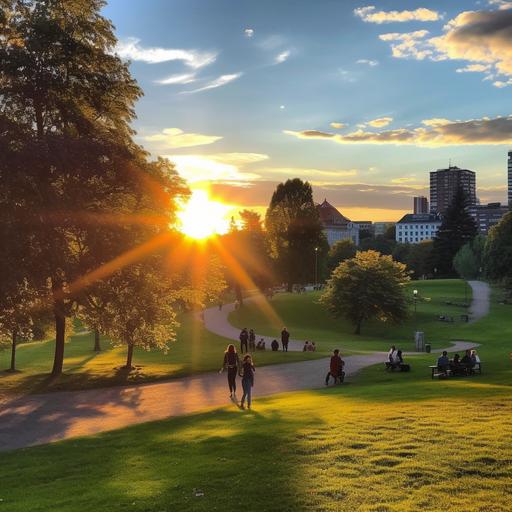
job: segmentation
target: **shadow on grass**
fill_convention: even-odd
[[[289,445],[295,445],[296,434],[312,424],[322,426],[316,418],[289,419],[274,411],[268,414],[230,409],[145,424],[93,437],[76,439],[22,451],[3,454],[0,474],[3,484],[4,505],[12,512],[30,510],[34,512],[53,509],[63,512],[82,510],[136,511],[159,510],[185,511],[240,510],[256,510],[295,511],[304,509],[304,504],[295,487],[298,477],[295,465],[295,450]],[[35,492],[26,494],[26,486],[37,482]]]

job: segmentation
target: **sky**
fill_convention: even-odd
[[[241,0],[109,0],[103,13],[113,21],[119,41],[116,52],[129,62],[132,72],[145,94],[136,107],[137,141],[153,154],[168,157],[193,188],[209,184],[214,194],[233,206],[264,210],[277,184],[295,176],[312,183],[316,202],[326,199],[352,220],[395,221],[412,209],[413,195],[428,195],[429,171],[453,165],[477,171],[477,193],[482,203],[506,200],[507,151],[512,148],[512,0],[455,1]]]

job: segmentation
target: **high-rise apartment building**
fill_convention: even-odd
[[[508,154],[508,205],[511,209],[512,207],[512,151],[509,151]]]
[[[429,213],[428,206],[428,201],[426,197],[422,196],[416,196],[418,197],[414,197],[414,214],[427,214]]]
[[[449,207],[456,192],[459,187],[463,189],[468,197],[471,209],[477,204],[476,193],[476,175],[474,171],[459,168],[455,166],[450,166],[446,169],[441,169],[430,172],[430,212],[436,214],[442,214]]]

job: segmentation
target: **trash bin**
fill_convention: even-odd
[[[429,343],[425,344],[425,352],[427,353],[431,353],[431,344],[427,344]]]

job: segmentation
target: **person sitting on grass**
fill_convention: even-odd
[[[471,359],[474,365],[479,364],[480,364],[480,359],[475,349],[471,350]]]
[[[403,363],[402,351],[401,350],[397,350],[392,357],[392,362],[391,360],[392,368],[394,369],[398,369],[400,370]]]
[[[443,351],[441,356],[438,358],[437,363],[438,368],[446,375],[447,375],[448,371],[450,368],[450,361],[447,354],[447,351]]]
[[[272,351],[278,351],[279,347],[279,343],[278,342],[275,338],[271,343],[271,347]]]
[[[330,367],[329,371],[326,376],[325,381],[325,385],[329,385],[330,377],[333,376],[335,385],[340,380],[340,383],[344,381],[345,372],[343,371],[344,363],[339,354],[339,350],[336,349],[333,351],[333,355],[330,360]]]
[[[392,345],[388,353],[388,359],[389,363],[393,364],[395,355],[396,353],[396,349],[395,345]]]
[[[314,352],[316,351],[316,347],[315,342],[312,342],[310,345],[309,350]]]
[[[256,346],[256,350],[265,350],[265,342],[263,338],[261,338],[258,342]]]
[[[309,341],[305,341],[303,348],[303,352],[305,352],[310,350],[309,345]]]

